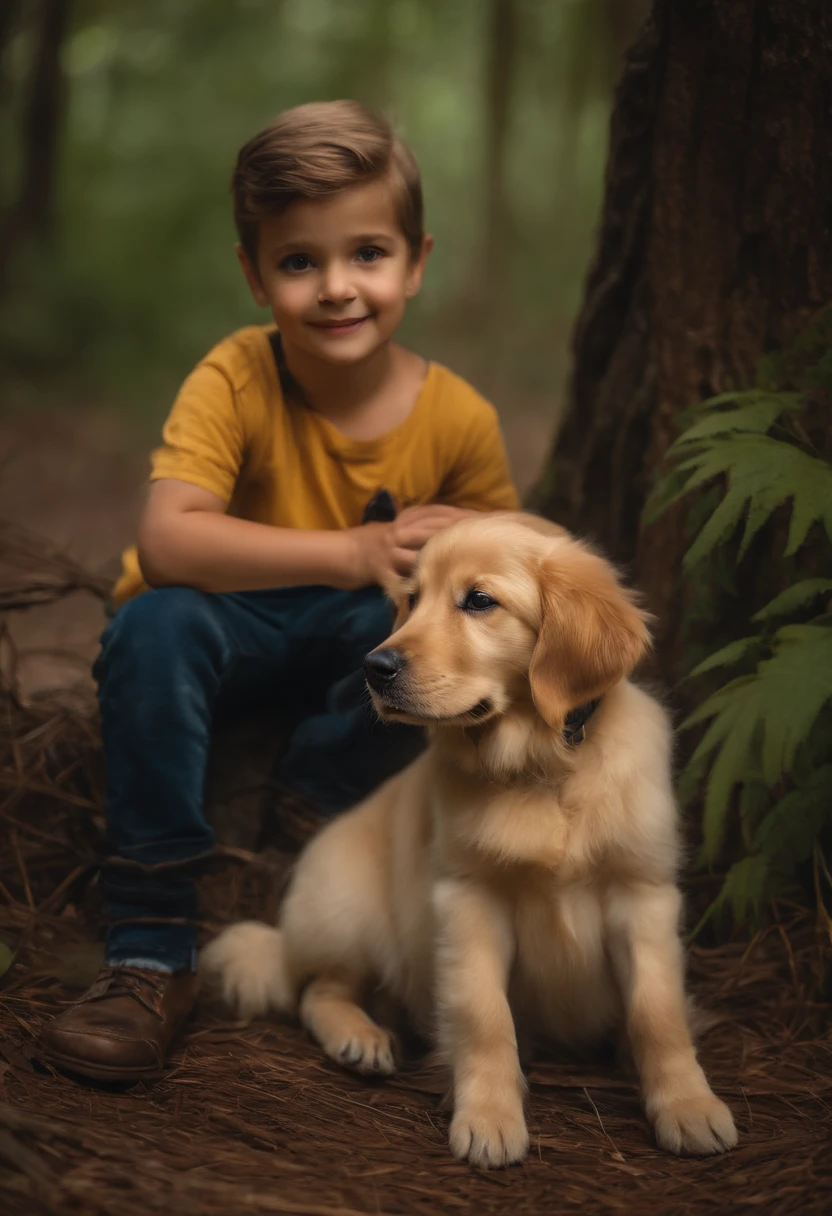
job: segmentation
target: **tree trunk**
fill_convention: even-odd
[[[48,232],[51,222],[57,171],[58,139],[64,90],[64,80],[60,59],[61,46],[68,26],[69,0],[41,0],[37,38],[22,125],[22,172],[17,197],[11,206],[0,233],[0,280],[17,245],[33,234],[42,236]],[[10,30],[12,17],[7,21]]]
[[[612,116],[606,190],[597,249],[573,339],[573,370],[567,408],[549,463],[532,497],[537,510],[598,541],[609,555],[628,566],[658,618],[660,667],[666,678],[678,678],[683,604],[679,582],[682,555],[689,542],[681,506],[640,534],[640,514],[652,481],[675,434],[679,410],[703,398],[750,381],[764,352],[786,347],[815,311],[832,298],[832,10],[820,0],[657,0],[643,32],[627,57]]]
[[[7,103],[11,95],[11,88],[8,76],[7,54],[9,44],[17,29],[20,13],[20,0],[5,0],[0,6],[0,105]]]

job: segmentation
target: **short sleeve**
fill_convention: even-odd
[[[470,420],[458,455],[443,482],[439,500],[446,504],[468,509],[485,511],[506,509],[513,510],[518,508],[518,496],[512,480],[504,442],[497,414],[493,407],[480,399],[480,406]]]
[[[184,383],[163,429],[163,444],[151,456],[151,480],[174,478],[202,487],[214,493],[228,503],[231,499],[244,456],[244,436],[233,387],[227,376],[220,368],[208,362],[198,365]]]

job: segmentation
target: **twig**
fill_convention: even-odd
[[[606,1131],[598,1109],[587,1088],[583,1086],[583,1091],[592,1107],[601,1128],[602,1132],[611,1145],[614,1151],[615,1159],[622,1161],[626,1160],[612,1139]]]

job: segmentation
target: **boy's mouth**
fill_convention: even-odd
[[[320,322],[310,322],[311,325],[322,332],[330,334],[346,334],[354,332],[370,319],[370,313],[362,317],[352,318],[347,318],[340,320],[332,320]]]

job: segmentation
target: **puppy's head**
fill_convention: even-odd
[[[423,724],[471,726],[507,715],[514,706],[532,705],[550,727],[561,728],[568,711],[600,695],[631,672],[650,643],[645,617],[608,563],[558,527],[531,516],[508,514],[462,521],[433,538],[423,550],[416,576],[401,590],[393,635],[366,658],[365,673],[378,714],[384,718]]]

